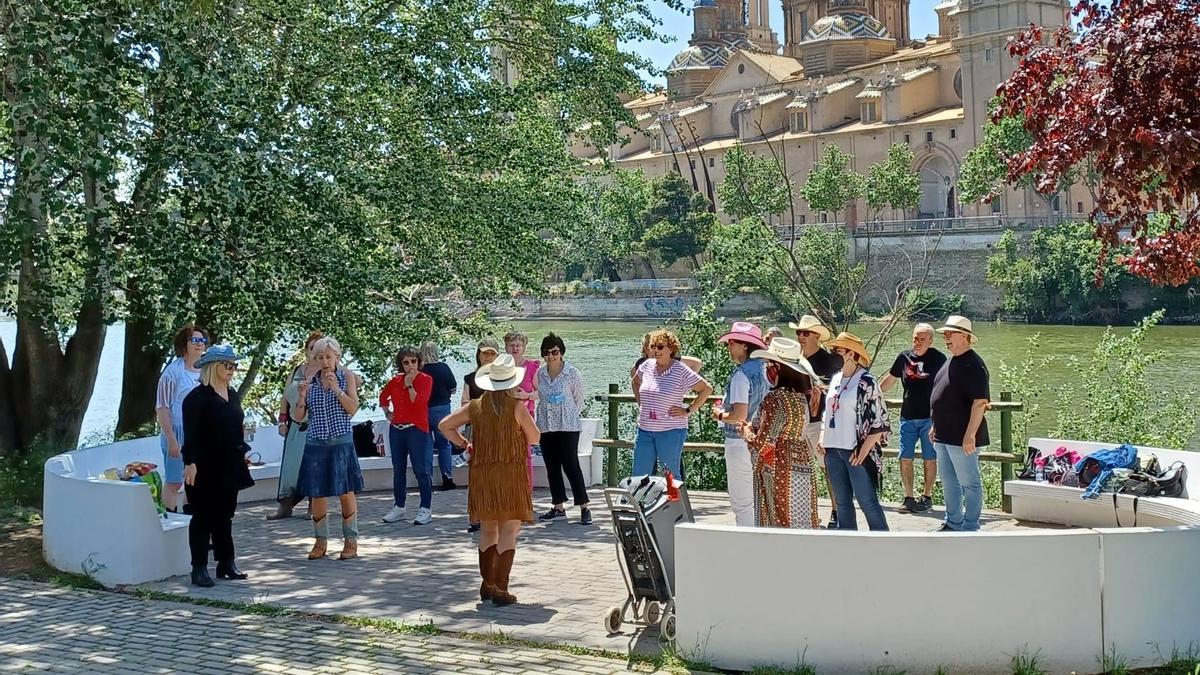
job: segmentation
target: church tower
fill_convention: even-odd
[[[746,31],[749,41],[760,51],[770,54],[777,54],[780,46],[775,32],[770,29],[770,3],[766,0],[747,0],[746,19]]]
[[[800,58],[800,44],[814,23],[826,15],[826,0],[783,0],[784,44],[784,55],[795,58]]]

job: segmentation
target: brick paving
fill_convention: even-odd
[[[331,556],[311,563],[304,558],[311,543],[311,525],[302,517],[270,523],[263,518],[274,510],[273,502],[241,506],[234,522],[239,567],[252,576],[247,582],[219,582],[211,590],[192,587],[184,576],[142,586],[149,589],[174,594],[233,601],[265,603],[307,612],[393,619],[411,624],[432,624],[449,632],[500,633],[520,639],[577,645],[626,653],[658,654],[661,649],[655,629],[630,629],[612,636],[606,634],[600,621],[606,608],[624,601],[627,593],[617,563],[610,518],[597,487],[592,493],[596,525],[587,527],[577,524],[577,510],[569,510],[570,520],[528,526],[523,530],[511,578],[511,588],[521,603],[500,609],[478,601],[477,553],[473,537],[465,532],[465,490],[434,494],[434,523],[424,526],[381,523],[381,518],[391,506],[391,493],[369,493],[360,496],[360,560],[336,561],[341,542],[331,539]],[[734,524],[725,493],[692,493],[692,501],[698,522]],[[903,516],[887,505],[888,519],[893,530],[930,530],[938,527],[942,511]],[[1001,513],[985,513],[984,529],[1010,529],[1022,526]],[[548,506],[548,491],[536,490],[534,499],[539,512]],[[829,504],[821,504],[821,518],[828,518]],[[330,535],[339,534],[335,513]],[[415,515],[416,495],[409,495],[410,507]]]
[[[185,673],[201,675],[252,675],[256,673],[281,673],[285,675],[408,673],[455,673],[485,675],[497,673],[588,674],[600,675],[651,670],[622,660],[512,645],[499,647],[491,643],[445,635],[410,635],[294,617],[272,617],[168,601],[142,599],[128,595],[62,588],[40,583],[0,579],[0,673]]]

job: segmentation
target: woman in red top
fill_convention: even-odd
[[[430,433],[428,412],[433,382],[430,376],[420,371],[421,361],[417,348],[403,347],[397,355],[395,365],[399,374],[389,381],[380,394],[380,404],[390,424],[389,440],[393,470],[394,506],[382,520],[388,524],[407,519],[406,499],[407,477],[407,462],[410,457],[420,494],[420,507],[414,520],[415,526],[431,523],[432,481],[431,477],[433,447]]]

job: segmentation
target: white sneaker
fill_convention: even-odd
[[[389,512],[383,517],[383,522],[388,523],[394,523],[399,522],[408,518],[407,507],[393,506]]]
[[[420,525],[429,524],[432,520],[431,510],[427,508],[420,508],[417,513],[414,523],[416,525]]]

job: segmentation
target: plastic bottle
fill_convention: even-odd
[[[1037,460],[1035,460],[1035,482],[1045,482],[1044,467],[1044,462],[1040,458]]]

